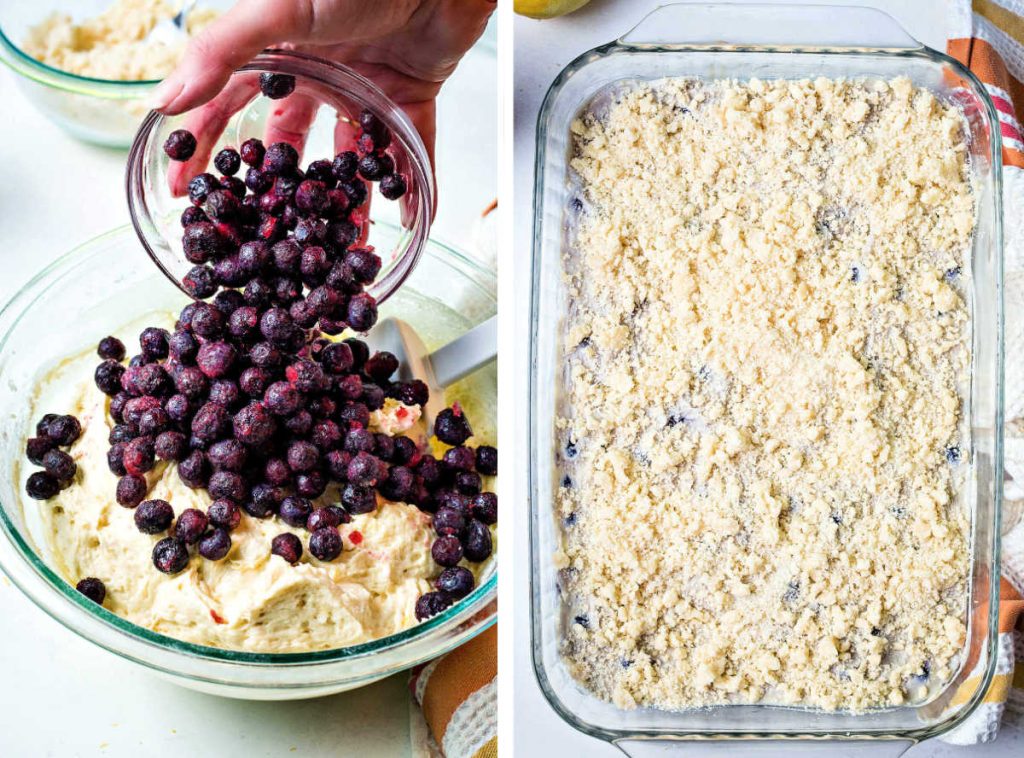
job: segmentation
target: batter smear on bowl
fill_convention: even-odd
[[[972,452],[963,405],[971,362],[968,302],[969,251],[975,216],[961,114],[906,80],[701,82],[671,79],[623,88],[601,112],[589,111],[574,122],[572,170],[580,192],[568,212],[573,239],[564,261],[568,296],[563,353],[565,385],[558,422],[558,503],[563,530],[560,583],[567,610],[563,653],[575,677],[598,695],[623,707],[683,708],[736,702],[765,702],[854,711],[921,700],[956,672],[965,638],[970,516],[961,492]]]

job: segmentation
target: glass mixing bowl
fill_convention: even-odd
[[[372,245],[384,263],[376,281],[366,289],[380,302],[385,301],[414,269],[427,241],[435,200],[433,176],[425,147],[409,118],[373,83],[344,66],[298,52],[274,50],[262,53],[237,71],[225,87],[224,94],[241,105],[211,148],[208,162],[200,160],[200,148],[187,164],[173,163],[162,149],[167,137],[175,129],[195,127],[204,107],[171,118],[151,111],[142,122],[129,153],[126,178],[129,211],[143,245],[156,264],[176,283],[194,266],[183,256],[180,215],[190,202],[182,195],[189,178],[205,171],[219,175],[211,160],[223,146],[239,147],[248,138],[266,139],[268,118],[285,104],[296,110],[309,108],[311,125],[301,153],[300,166],[305,167],[313,160],[335,157],[335,131],[340,121],[358,122],[359,113],[366,107],[391,130],[392,140],[386,151],[394,160],[395,170],[405,178],[408,190],[397,202],[382,198],[375,182],[366,182],[371,196],[358,210],[369,216],[367,244]],[[272,100],[259,94],[258,76],[262,73],[289,74],[296,78],[295,92],[283,100]],[[235,177],[245,177],[245,164]]]
[[[64,130],[86,142],[117,148],[128,148],[141,120],[150,111],[145,102],[160,80],[123,81],[79,76],[42,63],[24,51],[23,46],[30,30],[53,13],[65,14],[78,21],[94,17],[108,8],[113,0],[45,0],[41,2],[12,1],[0,3],[0,60],[17,74],[16,81],[27,98],[43,113]],[[201,0],[199,6],[223,12],[233,5],[232,0]]]
[[[126,621],[85,598],[51,568],[33,501],[23,500],[22,489],[28,467],[24,458],[24,443],[32,427],[30,398],[40,379],[60,360],[95,346],[99,338],[150,312],[178,310],[187,300],[155,267],[139,264],[138,242],[131,227],[126,226],[94,239],[66,254],[27,283],[0,313],[0,412],[2,419],[0,469],[0,568],[34,603],[68,629],[106,649],[182,685],[210,693],[254,699],[295,699],[329,694],[364,685],[445,653],[495,623],[497,574],[493,565],[470,595],[441,614],[403,632],[373,642],[339,649],[299,654],[244,653],[184,643]],[[457,337],[496,312],[495,277],[454,250],[430,241],[420,264],[397,293],[381,309],[381,317],[394,316],[413,322],[429,350]],[[461,381],[471,384],[476,396],[474,425],[480,433],[495,424],[496,367],[492,364]],[[379,223],[375,231],[387,242],[401,235],[396,227]],[[491,410],[490,419],[479,416],[484,408]]]

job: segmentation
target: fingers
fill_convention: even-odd
[[[313,19],[308,11],[310,2],[279,2],[275,0],[242,0],[191,40],[179,65],[154,91],[150,100],[151,107],[168,115],[180,114],[210,100],[222,89],[234,70],[251,59],[262,50],[279,40],[302,41],[310,32]]]
[[[430,211],[432,220],[436,215],[438,194],[437,189],[435,159],[436,125],[436,101],[432,99],[426,101],[402,104],[403,109],[415,126],[425,146],[430,163],[430,168],[435,190],[434,206]],[[412,199],[408,194],[402,201],[402,222],[404,226],[410,226],[415,213],[412,203]]]
[[[254,97],[259,88],[258,74],[237,74],[218,95],[208,102],[190,112],[184,119],[183,128],[187,129],[196,137],[197,147],[192,159],[182,163],[171,160],[168,170],[168,180],[173,197],[181,196],[186,193],[188,181],[197,174],[206,171],[213,151],[232,116]]]
[[[318,101],[306,95],[295,93],[276,103],[267,120],[264,143],[268,145],[278,142],[285,142],[294,146],[301,156],[308,133],[319,107]]]

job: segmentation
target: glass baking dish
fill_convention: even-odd
[[[807,740],[786,747],[824,748],[823,741],[843,740],[844,754],[859,750],[898,755],[915,742],[946,732],[962,722],[982,700],[994,670],[999,578],[999,514],[1002,495],[1003,340],[1001,175],[998,118],[982,84],[958,62],[911,39],[891,17],[874,9],[846,7],[678,4],[658,8],[621,39],[584,53],[559,74],[546,95],[538,120],[534,213],[531,349],[529,482],[531,503],[531,606],[533,661],[541,689],[556,712],[572,726],[634,754],[695,748],[703,753],[738,749],[735,740]],[[969,392],[965,404],[971,439],[970,469],[963,494],[972,519],[968,635],[957,675],[927,702],[854,714],[768,705],[731,705],[674,712],[651,709],[623,710],[592,695],[571,677],[558,651],[564,621],[554,556],[561,535],[553,499],[559,478],[554,421],[559,400],[561,319],[566,301],[561,260],[568,238],[570,124],[580,111],[616,87],[669,76],[747,79],[905,77],[957,106],[965,115],[977,203],[977,224],[971,254],[972,277],[969,298],[973,360]]]

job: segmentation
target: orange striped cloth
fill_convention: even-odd
[[[996,672],[982,703],[966,722],[942,738],[949,743],[968,745],[994,740],[1001,724],[1011,723],[1024,729],[1024,509],[1024,392],[1024,137],[1016,114],[1024,110],[1024,0],[951,0],[950,5],[948,53],[972,70],[985,86],[998,112],[1002,142],[1004,193],[1004,239],[1006,327],[1006,469],[1008,474],[1002,540],[1002,579],[1000,587],[999,638]],[[982,681],[979,670],[960,687],[953,704],[962,704],[976,693]],[[975,659],[967,662],[968,667],[976,663],[977,651],[971,651]]]
[[[410,680],[410,689],[416,702],[420,705],[431,735],[444,758],[497,758],[497,624],[455,650],[414,670]]]

